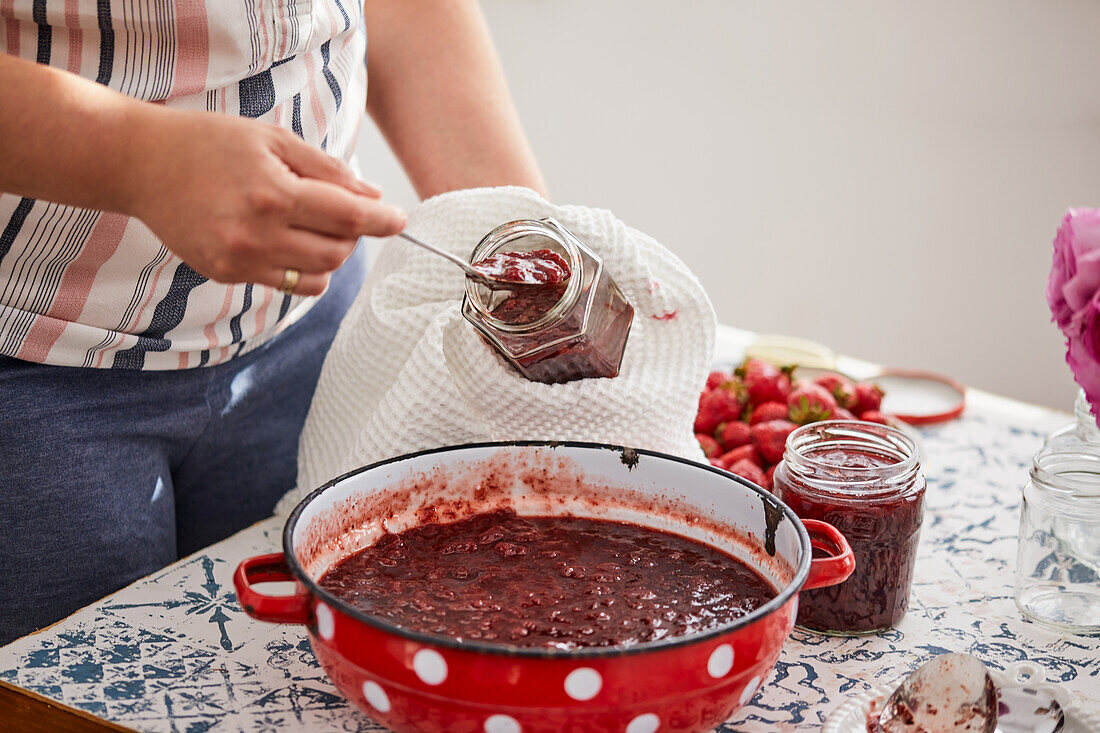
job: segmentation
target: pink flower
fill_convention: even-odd
[[[1054,241],[1053,261],[1046,296],[1053,320],[1065,334],[1067,341],[1067,362],[1073,371],[1076,382],[1083,388],[1095,414],[1100,415],[1100,210],[1079,208],[1069,210],[1062,222]]]

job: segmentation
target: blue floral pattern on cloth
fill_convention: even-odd
[[[279,549],[282,520],[272,518],[78,612],[55,627],[0,648],[0,679],[65,704],[142,731],[384,731],[347,703],[331,685],[315,659],[301,627],[258,623],[242,613],[232,588],[232,572],[242,558]],[[1023,620],[1014,605],[1012,592],[1021,491],[1033,453],[1041,446],[1044,434],[1068,417],[1020,406],[1025,411],[1016,420],[972,409],[962,419],[918,431],[929,485],[910,611],[899,627],[881,635],[842,639],[795,630],[760,692],[721,732],[817,731],[828,714],[849,694],[897,679],[930,657],[947,651],[967,651],[999,670],[1017,660],[1033,660],[1075,696],[1100,699],[1100,638],[1060,635]]]

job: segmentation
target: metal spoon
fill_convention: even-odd
[[[425,242],[405,232],[400,232],[399,236],[410,242],[447,259],[460,267],[465,272],[466,277],[474,280],[493,290],[505,290],[516,291],[521,289],[530,288],[544,287],[543,283],[512,280],[500,277],[496,277],[490,273],[481,271],[473,265],[461,258],[436,246]]]
[[[951,733],[955,732],[994,733],[998,718],[997,692],[984,664],[971,655],[954,653],[941,655],[929,661],[905,678],[886,701],[880,719],[881,730],[885,733]]]

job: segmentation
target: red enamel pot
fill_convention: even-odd
[[[846,540],[833,526],[821,522],[803,521],[771,494],[728,472],[663,454],[603,445],[572,443],[496,443],[449,447],[396,458],[354,471],[317,489],[297,506],[284,528],[284,552],[247,559],[237,569],[234,582],[244,611],[262,621],[305,624],[317,658],[340,691],[373,719],[396,731],[519,733],[595,731],[638,733],[711,730],[753,698],[776,661],[796,618],[798,591],[843,582],[855,566]],[[385,531],[398,532],[421,523],[455,521],[475,513],[509,506],[522,515],[569,515],[625,521],[673,532],[711,544],[746,562],[779,590],[776,598],[747,616],[708,632],[622,647],[569,650],[512,647],[413,631],[355,610],[318,586],[317,581],[333,563],[375,542]],[[255,590],[254,583],[294,579],[297,592],[291,596],[267,596]],[[814,546],[827,555],[813,558]]]

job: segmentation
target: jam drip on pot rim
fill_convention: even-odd
[[[511,646],[562,648],[624,646],[711,630],[749,613],[775,597],[777,591],[744,563],[710,546],[680,536],[632,524],[573,517],[521,517],[509,510],[499,510],[450,524],[427,524],[381,538],[376,544],[341,561],[320,579],[320,586],[357,609],[409,629],[464,640],[495,642]]]

